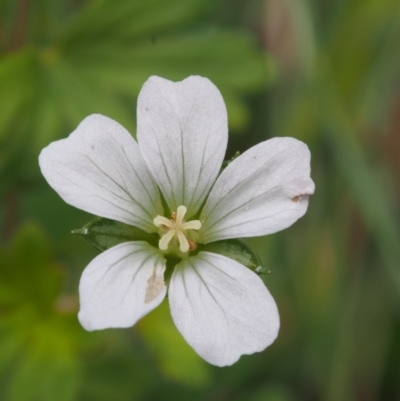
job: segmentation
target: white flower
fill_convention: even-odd
[[[275,340],[279,329],[279,317],[276,304],[260,278],[250,270],[236,261],[220,254],[195,250],[197,245],[232,238],[259,236],[273,233],[288,227],[305,214],[308,204],[308,195],[314,192],[314,184],[310,177],[310,154],[306,145],[292,138],[275,138],[258,144],[234,160],[219,174],[226,150],[228,135],[226,109],[220,92],[207,78],[191,77],[176,83],[157,77],[151,77],[144,85],[138,98],[137,121],[137,143],[121,125],[106,117],[97,114],[87,117],[69,137],[50,144],[40,154],[40,167],[47,181],[66,202],[89,213],[133,225],[147,232],[156,232],[160,234],[159,250],[143,241],[124,242],[100,254],[84,270],[80,283],[80,305],[79,320],[86,330],[131,326],[162,302],[168,291],[163,279],[166,268],[165,256],[174,255],[182,260],[174,268],[168,289],[169,302],[173,321],[186,340],[200,356],[210,363],[219,366],[232,365],[242,355],[262,351]]]

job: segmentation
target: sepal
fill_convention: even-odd
[[[241,240],[237,239],[232,239],[228,240],[224,240],[211,243],[204,245],[203,244],[199,245],[197,249],[199,252],[202,251],[210,252],[222,255],[230,258],[238,262],[258,274],[269,274],[269,270],[265,268],[258,254],[253,251],[246,243]]]
[[[71,233],[74,234],[82,235],[88,243],[100,251],[104,251],[121,243],[131,241],[145,241],[154,246],[157,247],[158,241],[158,235],[154,233],[150,234],[134,226],[108,219],[99,217],[93,220],[81,228],[72,231]]]

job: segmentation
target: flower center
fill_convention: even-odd
[[[159,248],[164,251],[166,251],[171,243],[178,241],[180,251],[185,253],[190,250],[194,250],[197,246],[195,242],[188,237],[187,230],[199,230],[203,224],[198,220],[193,220],[185,222],[184,217],[187,211],[185,206],[182,205],[177,208],[177,212],[172,212],[172,220],[162,216],[157,216],[153,221],[154,225],[161,228],[163,230],[162,235],[159,241]]]

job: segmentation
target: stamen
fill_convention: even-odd
[[[190,248],[189,243],[185,235],[179,230],[177,230],[177,234],[180,246],[180,251],[186,253],[184,252],[188,252],[189,248]]]
[[[184,217],[187,211],[187,208],[184,206],[182,205],[178,207],[176,217],[176,222],[178,225],[182,224]]]
[[[190,250],[194,250],[197,246],[195,242],[188,237],[187,230],[198,230],[202,227],[202,223],[198,220],[193,220],[187,222],[183,221],[188,209],[182,205],[177,208],[177,211],[172,213],[171,219],[161,216],[154,218],[153,222],[156,226],[161,228],[160,233],[161,237],[159,241],[159,248],[164,251],[168,250],[169,245],[174,241],[172,245],[174,250],[176,251],[176,243],[179,242],[179,250],[184,253],[186,253]]]
[[[168,219],[165,217],[161,216],[157,216],[153,221],[154,225],[158,227],[162,227],[164,226],[168,228],[171,228],[172,226],[172,222]]]
[[[163,235],[159,241],[159,248],[162,250],[167,250],[168,248],[168,246],[171,240],[174,236],[177,230],[173,229],[172,229],[169,231],[164,235]]]
[[[182,224],[181,225],[182,228],[186,230],[191,229],[198,230],[202,227],[202,223],[198,220],[191,220],[193,221],[186,222]]]

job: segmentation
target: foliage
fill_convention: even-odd
[[[1,97],[0,138],[2,149],[0,156],[0,167],[13,176],[13,181],[26,180],[27,170],[37,171],[36,157],[39,150],[50,142],[71,132],[83,118],[92,113],[104,114],[120,122],[130,131],[134,132],[134,104],[141,86],[150,75],[157,75],[174,80],[179,80],[191,75],[201,75],[209,77],[222,90],[230,112],[232,128],[241,128],[247,121],[247,109],[240,97],[241,93],[251,92],[268,82],[271,78],[267,58],[258,51],[252,38],[237,31],[206,28],[189,31],[190,23],[200,23],[202,14],[210,7],[208,0],[154,0],[150,1],[130,0],[116,7],[111,0],[89,1],[76,8],[66,1],[28,3],[22,0],[17,2],[5,2],[3,27],[15,24],[3,41],[1,49],[0,74]],[[18,158],[18,172],[14,167]]]

